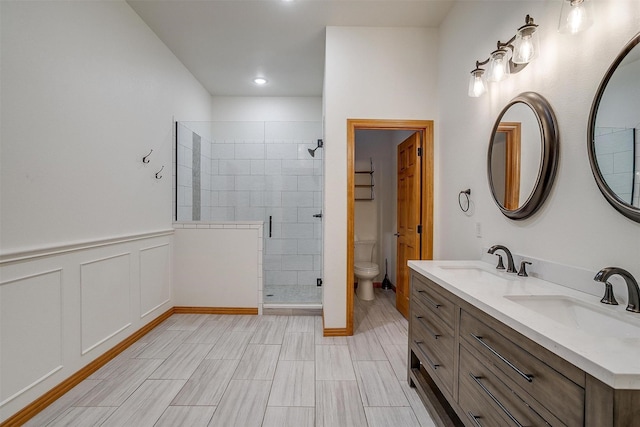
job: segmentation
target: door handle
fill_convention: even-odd
[[[315,218],[322,218],[322,212],[321,212],[317,214],[315,214],[312,216]]]
[[[400,237],[400,233],[394,233],[394,236],[399,237]]]

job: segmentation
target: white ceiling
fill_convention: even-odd
[[[324,68],[325,26],[438,27],[453,4],[453,0],[246,0],[127,0],[127,2],[213,96],[322,96]],[[258,88],[252,81],[258,74],[268,79],[268,85]]]

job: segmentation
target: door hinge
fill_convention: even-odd
[[[315,284],[319,287],[322,286],[323,280],[322,282],[322,278],[317,278],[317,283]]]
[[[417,232],[418,234],[422,234],[422,225],[418,225],[417,228]]]
[[[418,147],[417,150],[417,154],[418,156],[422,156],[422,147]]]

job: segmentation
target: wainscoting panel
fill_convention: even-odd
[[[134,334],[173,308],[172,294],[171,255],[173,251],[173,229],[130,235],[114,236],[92,241],[73,242],[55,247],[34,248],[27,251],[0,254],[0,424],[21,412],[25,408],[72,380],[80,372]]]
[[[130,325],[131,310],[130,305],[131,282],[130,271],[130,252],[89,262],[81,265],[81,286],[82,338],[82,354],[86,354],[94,348]]]
[[[160,306],[169,302],[171,296],[170,292],[171,270],[171,255],[169,243],[162,245],[140,249],[140,308],[141,318],[143,318],[151,313]]]
[[[32,275],[0,283],[0,377],[2,382],[0,386],[0,408],[25,391],[35,386],[62,368],[62,270],[38,272]]]

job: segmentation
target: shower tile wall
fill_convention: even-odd
[[[634,186],[634,191],[633,206],[640,208],[640,129],[636,128],[635,131],[635,163]]]
[[[321,288],[316,286],[316,280],[321,277],[322,255],[322,219],[312,217],[322,210],[322,150],[317,150],[312,158],[308,150],[316,147],[317,139],[321,137],[321,122],[286,123],[239,122],[211,123],[211,143],[202,137],[200,221],[264,221],[265,243],[263,264],[265,277],[264,303],[321,303]],[[178,220],[196,220],[195,191],[195,171],[188,172],[189,166],[194,167],[196,163],[182,164],[178,161]],[[179,135],[179,149],[188,151],[179,154],[178,158],[187,159],[194,152],[193,137],[189,138],[186,131]],[[180,139],[191,141],[191,147],[181,147]],[[205,164],[209,169],[205,174]]]
[[[631,203],[635,197],[633,193],[634,187],[637,183],[637,179],[634,176],[634,163],[638,164],[638,161],[634,162],[634,129],[610,128],[598,128],[596,131],[596,153],[598,164],[603,177],[607,184],[618,196],[621,199],[627,203]]]

